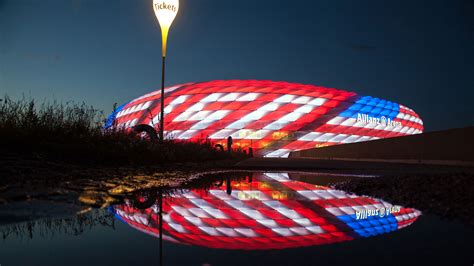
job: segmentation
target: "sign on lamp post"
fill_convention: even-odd
[[[160,123],[159,138],[162,143],[164,139],[164,97],[165,75],[165,61],[166,55],[167,41],[169,30],[173,21],[177,14],[179,9],[179,0],[153,0],[153,8],[161,29],[162,37],[162,73],[161,96]]]

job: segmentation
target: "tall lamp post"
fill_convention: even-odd
[[[165,75],[165,64],[166,52],[168,33],[172,23],[178,12],[179,8],[179,0],[153,0],[153,8],[158,21],[161,28],[162,38],[162,72],[161,95],[160,125],[159,136],[160,142],[163,142],[164,138],[164,97]]]

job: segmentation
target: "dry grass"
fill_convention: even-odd
[[[168,140],[161,144],[148,141],[139,137],[135,134],[121,130],[104,130],[103,126],[105,119],[104,113],[84,103],[77,104],[72,102],[60,103],[55,101],[38,104],[34,99],[27,99],[13,100],[6,96],[0,100],[0,147],[7,154],[17,154],[40,159],[65,161],[80,164],[107,165],[148,165],[175,162],[194,162],[225,159],[242,156],[242,154],[229,154],[217,151],[209,142],[196,143]]]

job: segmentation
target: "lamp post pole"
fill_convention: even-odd
[[[166,53],[167,41],[168,33],[172,23],[178,12],[179,8],[179,0],[153,0],[153,8],[161,29],[162,37],[162,71],[161,94],[160,122],[159,136],[159,140],[162,144],[164,140],[164,120],[165,116],[164,111],[164,104],[165,70],[165,65]]]
[[[159,137],[160,143],[163,143],[164,137],[164,97],[165,77],[165,60],[166,56],[163,56],[162,59],[162,73],[161,92],[161,100],[160,119],[160,124]]]

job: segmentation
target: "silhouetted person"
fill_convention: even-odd
[[[227,177],[226,182],[226,191],[228,195],[231,195],[232,191],[231,182],[230,177]]]
[[[253,148],[251,147],[249,147],[249,157],[253,157]]]
[[[232,147],[233,141],[231,136],[230,135],[227,139],[227,145],[228,153],[231,153],[232,149]]]

